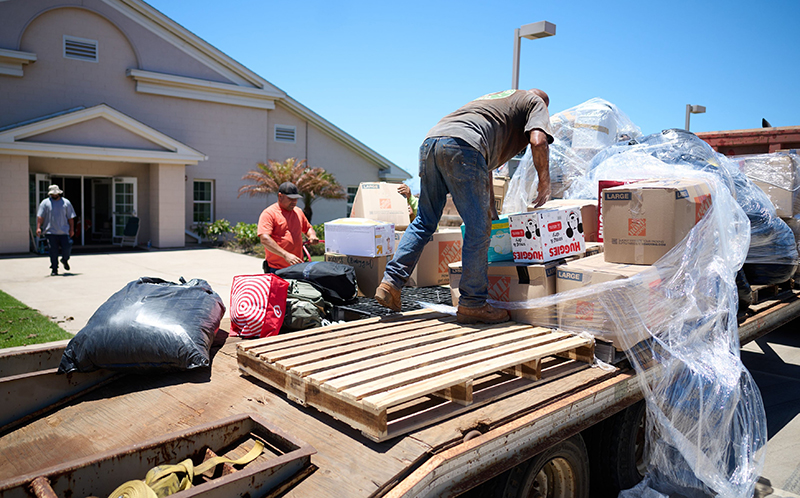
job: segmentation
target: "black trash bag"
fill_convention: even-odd
[[[357,283],[354,267],[338,263],[322,261],[297,264],[278,270],[274,273],[284,279],[301,280],[312,284],[321,292],[325,300],[335,305],[349,304],[357,300]]]
[[[194,279],[178,284],[157,278],[142,277],[111,296],[92,316],[85,327],[69,342],[64,352],[58,369],[58,373],[87,372],[102,369],[148,372],[183,370],[210,366],[210,348],[226,308],[220,296],[214,292],[205,280]]]

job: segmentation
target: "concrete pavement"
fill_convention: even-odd
[[[74,334],[84,326],[99,306],[128,283],[142,277],[157,277],[177,283],[182,275],[187,280],[197,278],[206,280],[220,296],[228,308],[230,301],[230,291],[233,275],[262,273],[260,259],[219,249],[198,249],[121,252],[73,255],[69,261],[72,270],[66,271],[61,267],[58,276],[50,276],[48,256],[29,255],[4,257],[0,258],[0,289],[29,306],[54,319],[62,328]]]

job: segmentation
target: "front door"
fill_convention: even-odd
[[[115,177],[113,180],[113,201],[112,224],[114,237],[122,237],[126,224],[131,217],[137,216],[137,178],[133,177]]]

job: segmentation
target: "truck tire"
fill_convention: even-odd
[[[566,440],[510,470],[502,496],[504,498],[587,498],[589,494],[589,484],[590,474],[587,450],[582,437],[578,434]]]
[[[642,400],[610,418],[605,421],[601,432],[596,439],[592,449],[592,486],[594,495],[616,497],[621,490],[630,489],[641,481],[646,471],[646,463],[644,457],[644,450],[646,434],[646,403]]]

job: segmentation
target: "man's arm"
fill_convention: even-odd
[[[533,207],[539,207],[550,199],[551,191],[549,169],[549,148],[547,136],[544,132],[538,129],[535,129],[530,132],[530,142],[533,162],[538,175],[538,194]]]
[[[74,218],[70,218],[68,219],[69,227],[69,237],[73,237],[74,235]]]
[[[307,230],[306,235],[308,239],[309,244],[313,245],[319,243],[319,238],[318,240],[317,235],[313,227],[314,226],[310,226],[308,232]]]
[[[302,263],[302,260],[293,254],[285,250],[278,245],[278,243],[267,234],[261,234],[259,237],[266,250],[281,257],[291,265]]]
[[[41,236],[42,231],[41,228],[41,224],[42,226],[44,220],[42,216],[37,216],[37,224],[36,233],[37,237]]]

